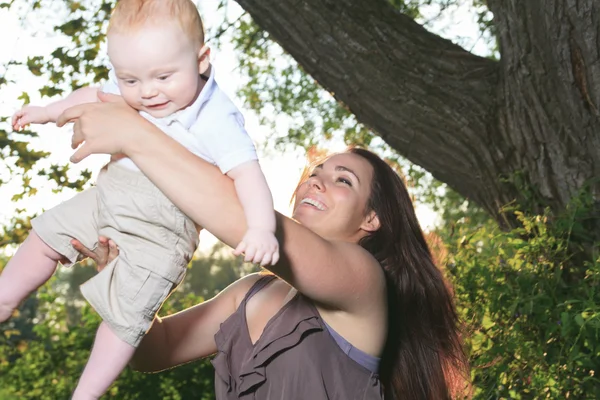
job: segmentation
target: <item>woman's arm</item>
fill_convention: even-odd
[[[214,336],[222,323],[236,310],[248,291],[259,278],[260,274],[251,274],[234,282],[212,299],[173,315],[161,319],[157,318],[139,346],[130,363],[134,369],[145,372],[156,372],[170,368],[213,354],[217,351]],[[114,241],[100,235],[97,247],[93,250],[89,249],[76,239],[71,240],[71,244],[83,257],[90,258],[95,262],[99,272],[120,253]]]
[[[137,349],[130,363],[133,369],[144,372],[157,372],[167,369],[214,354],[217,350],[214,336],[219,329],[221,323],[234,313],[242,299],[250,288],[259,278],[259,274],[252,274],[240,279],[229,286],[212,299],[180,312],[163,318],[157,318]]]
[[[112,102],[83,105],[67,110],[60,119],[59,125],[71,120],[75,121],[73,141],[74,148],[85,141],[71,159],[76,162],[93,153],[125,153],[172,202],[197,223],[209,231],[229,246],[234,247],[240,242],[247,228],[243,210],[236,195],[232,180],[225,176],[214,166],[196,156],[140,116],[121,101],[115,101],[116,96],[110,96],[100,93],[99,98]],[[277,213],[277,235],[280,245],[281,258],[279,263],[267,268],[288,282],[302,293],[325,306],[348,311],[370,308],[373,301],[381,301],[374,293],[382,293],[385,287],[385,281],[380,266],[369,253],[357,245],[348,243],[328,241],[294,221]]]

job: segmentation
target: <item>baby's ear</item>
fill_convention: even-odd
[[[205,74],[205,73],[208,69],[210,65],[210,49],[207,45],[203,45],[199,51],[198,54],[198,61],[199,73],[200,75]]]

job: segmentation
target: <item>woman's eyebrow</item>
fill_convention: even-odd
[[[337,171],[343,171],[351,173],[360,184],[360,180],[357,174],[351,169],[347,167],[342,165],[339,165],[335,167],[336,172]],[[323,169],[323,164],[320,164],[316,166],[315,165],[314,169]]]
[[[347,167],[340,165],[339,165],[335,167],[336,172],[337,171],[343,171],[351,173],[356,179],[360,184],[360,180],[357,174],[351,169]]]

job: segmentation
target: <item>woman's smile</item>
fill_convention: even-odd
[[[300,205],[305,205],[310,207],[315,208],[321,211],[323,211],[327,210],[327,206],[322,202],[312,197],[305,197],[305,198],[301,200]]]

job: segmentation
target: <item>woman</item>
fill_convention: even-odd
[[[269,269],[275,276],[250,275],[235,282],[214,298],[177,314],[156,321],[138,350],[132,364],[140,371],[159,371],[217,353],[215,358],[217,399],[257,398],[262,399],[378,399],[384,397],[402,399],[449,399],[456,393],[456,384],[467,369],[457,328],[457,318],[449,291],[440,272],[435,266],[417,221],[406,189],[397,174],[377,156],[365,150],[354,149],[330,157],[315,167],[301,181],[295,193],[294,220],[277,214],[277,234],[282,250],[282,259]],[[243,213],[230,180],[215,167],[194,156],[139,116],[117,97],[100,94],[102,102],[75,107],[63,113],[58,124],[74,121],[73,148],[84,142],[71,159],[76,163],[91,153],[125,154],[186,214],[225,243],[235,248],[245,232]],[[106,261],[106,244],[93,254],[76,243],[79,249],[102,264]]]

